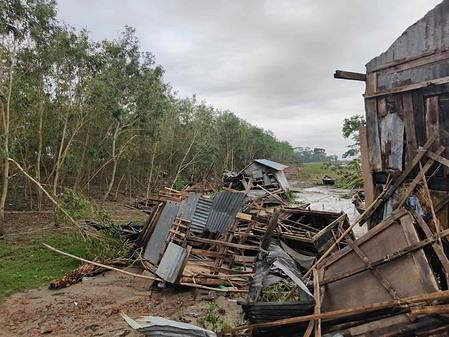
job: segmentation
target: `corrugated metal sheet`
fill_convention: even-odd
[[[314,300],[307,299],[307,300],[292,302],[259,302],[248,304],[242,304],[242,306],[246,316],[251,323],[259,323],[305,315],[313,313],[314,304]]]
[[[142,333],[146,336],[155,337],[216,337],[216,333],[191,324],[183,323],[156,316],[145,316],[139,319],[135,320],[123,313],[122,316],[126,321],[130,327]]]
[[[276,179],[281,187],[284,191],[288,191],[289,189],[289,184],[286,176],[284,172],[282,171],[277,171],[275,175]]]
[[[272,168],[276,170],[281,171],[288,167],[288,166],[275,162],[270,160],[264,159],[257,159],[253,161],[256,162],[265,166]]]
[[[213,199],[211,199],[200,197],[196,205],[196,207],[192,217],[191,227],[191,231],[194,233],[202,233],[205,229],[208,217],[213,203]]]
[[[172,242],[170,242],[162,258],[156,271],[156,274],[164,280],[171,283],[175,283],[177,280],[180,273],[182,273],[182,269],[184,262],[187,257],[187,249],[184,248]]]
[[[161,253],[168,235],[170,229],[175,220],[178,213],[180,204],[177,202],[167,201],[156,225],[152,235],[148,242],[144,253],[144,257],[152,263],[156,265],[159,263],[161,257]]]
[[[182,201],[178,212],[178,217],[187,220],[191,221],[197,204],[199,199],[200,199],[201,195],[200,193],[190,192],[192,193],[189,193],[188,197]]]
[[[242,192],[235,192],[221,191],[215,196],[206,225],[206,230],[213,233],[223,233],[227,232],[230,228],[234,220],[237,213],[240,209],[246,194]]]

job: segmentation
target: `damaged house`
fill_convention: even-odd
[[[289,189],[289,184],[284,171],[288,166],[266,159],[255,159],[254,161],[242,170],[239,174],[242,175],[242,183],[247,191],[254,189],[261,188],[272,191],[276,191],[280,189],[286,193]]]

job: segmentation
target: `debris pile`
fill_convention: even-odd
[[[291,275],[301,270],[298,279],[303,283],[297,283],[300,290],[299,301],[266,304],[258,301],[262,287],[269,287],[269,280],[273,275],[273,254],[277,247],[272,244],[265,256],[259,255],[258,267],[250,289],[248,300],[242,304],[251,324],[235,329],[232,333],[243,332],[257,336],[305,336],[337,333],[346,336],[446,335],[449,328],[447,317],[449,313],[449,276],[448,241],[449,231],[447,223],[441,223],[436,215],[443,204],[448,204],[447,196],[435,204],[427,185],[427,174],[440,165],[446,165],[449,169],[449,160],[440,156],[441,150],[431,151],[437,137],[432,137],[419,149],[411,162],[400,175],[388,180],[380,194],[350,226],[340,226],[338,237],[321,251],[321,257],[309,268],[304,268],[300,261],[296,261],[300,267],[283,269],[284,273],[288,270]],[[367,233],[355,240],[350,229],[367,222],[373,226]],[[281,309],[283,305],[296,309],[285,311]],[[339,246],[342,241],[346,246]]]
[[[326,246],[332,244],[339,235],[339,230],[345,229],[349,226],[346,215],[338,213],[315,211],[294,207],[285,207],[276,212],[276,217],[273,209],[261,207],[258,202],[248,197],[245,192],[233,191],[220,191],[212,197],[194,192],[185,193],[180,201],[178,197],[162,202],[160,197],[155,197],[154,201],[161,201],[153,209],[136,243],[143,248],[144,265],[164,281],[170,283],[189,283],[211,287],[220,286],[235,290],[247,291],[249,283],[255,272],[257,257],[263,242],[268,236],[280,240],[281,247],[291,253],[305,268],[309,267]]]

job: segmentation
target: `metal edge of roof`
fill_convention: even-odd
[[[178,276],[182,271],[182,267],[187,256],[187,249],[184,248],[172,242],[170,242],[167,247],[155,273],[164,280],[170,283],[175,283],[178,278]]]
[[[147,336],[160,336],[177,337],[175,336],[183,337],[187,336],[198,337],[216,337],[216,333],[191,324],[170,320],[162,317],[152,316],[145,316],[135,320],[131,318],[122,312],[121,315],[131,328],[140,332]]]
[[[289,166],[266,159],[255,159],[254,162],[256,162],[260,164],[274,169],[280,171],[282,171]]]
[[[170,229],[175,220],[179,210],[180,203],[172,201],[167,201],[162,211],[158,221],[150,238],[149,239],[145,248],[144,255],[145,259],[149,260],[151,263],[156,264],[160,261],[162,248],[168,235]]]

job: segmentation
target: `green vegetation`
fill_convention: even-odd
[[[305,163],[300,165],[298,169],[299,169],[299,176],[301,180],[309,181],[313,183],[319,183],[324,175],[327,175],[333,178],[337,178],[337,174],[334,168],[328,166],[324,163],[318,162],[312,163]]]
[[[35,238],[32,242],[10,242],[0,240],[0,299],[1,299],[15,292],[41,286],[56,278],[63,276],[67,272],[79,266],[79,261],[52,252],[41,245],[41,241],[47,243],[55,247],[61,248],[67,252],[80,256],[91,258],[89,243],[80,239],[76,234],[64,233],[59,232],[40,236]]]
[[[298,301],[300,300],[299,291],[298,287],[293,281],[284,279],[284,280],[264,288],[261,293],[260,297],[260,301],[267,302],[287,302]]]
[[[295,158],[297,162],[302,163],[315,163],[319,162],[321,163],[331,161],[337,161],[339,156],[333,155],[327,155],[325,148],[314,148],[314,149],[307,147],[295,147]]]
[[[164,78],[164,69],[150,52],[143,50],[133,28],[127,26],[116,39],[93,41],[87,31],[79,31],[58,21],[55,0],[16,1],[5,0],[0,2],[0,96],[1,135],[0,140],[0,223],[4,218],[4,208],[8,198],[9,185],[14,186],[20,176],[8,162],[8,157],[15,159],[37,180],[43,183],[56,196],[67,187],[108,200],[122,191],[135,196],[137,191],[148,193],[162,185],[182,187],[188,182],[214,178],[219,180],[224,169],[233,170],[240,169],[254,158],[266,158],[282,162],[290,162],[294,157],[293,148],[286,142],[281,142],[270,132],[250,124],[229,111],[217,109],[194,97],[178,97],[175,90]],[[42,193],[32,186],[38,199],[33,205],[41,205]]]
[[[230,324],[225,321],[224,316],[220,311],[219,306],[214,302],[209,302],[201,317],[200,316],[197,320],[198,325],[206,329],[213,331],[220,332],[229,330],[231,328]]]
[[[127,242],[121,238],[113,231],[96,239],[92,238],[85,240],[79,234],[72,232],[55,231],[37,236],[30,241],[18,242],[11,242],[0,240],[0,299],[18,291],[42,286],[53,280],[78,267],[80,262],[72,258],[63,256],[47,249],[40,243],[46,243],[54,247],[75,255],[100,262],[114,264],[128,261],[129,248]]]
[[[108,215],[104,211],[96,205],[95,201],[79,192],[69,188],[64,188],[62,193],[58,195],[60,204],[63,209],[75,220],[82,219],[91,219],[96,220],[104,224],[112,224],[112,221]],[[56,217],[57,221],[62,222],[67,222],[66,216],[62,213],[60,209],[56,209]]]

